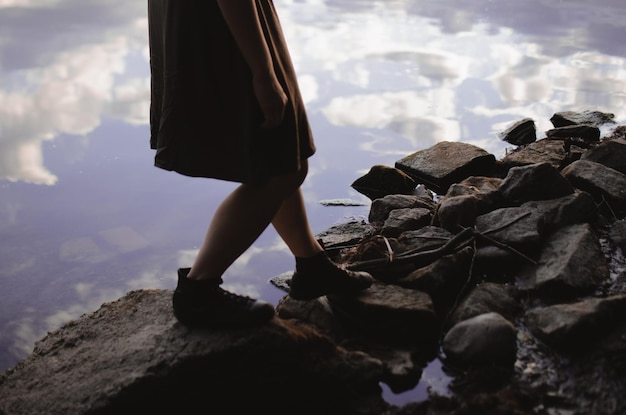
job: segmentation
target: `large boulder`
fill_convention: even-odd
[[[152,413],[213,413],[219,408],[226,413],[247,413],[262,410],[285,414],[302,413],[381,413],[384,409],[378,385],[382,375],[382,363],[362,353],[344,350],[317,332],[278,318],[261,327],[229,330],[190,329],[176,322],[171,309],[171,290],[133,291],[122,298],[76,320],[49,334],[37,344],[34,353],[0,377],[0,413],[14,415],[46,414],[50,415]]]

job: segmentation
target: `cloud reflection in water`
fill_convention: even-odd
[[[175,279],[157,259],[172,261],[171,267],[188,266],[197,251],[188,247],[197,226],[188,213],[212,211],[200,187],[151,170],[149,178],[133,160],[140,160],[148,170],[149,159],[124,153],[138,140],[148,154],[147,137],[135,137],[148,121],[149,92],[146,5],[144,1],[101,0],[0,0],[0,234],[3,238],[1,280],[14,297],[5,301],[5,320],[0,321],[0,355],[23,356],[44,333],[135,288],[171,288]],[[311,172],[304,188],[315,225],[337,220],[314,204],[321,198],[345,197],[350,182],[373,164],[389,164],[406,154],[446,139],[472,142],[500,156],[505,147],[493,134],[511,122],[530,116],[537,121],[539,131],[549,128],[548,120],[555,111],[593,109],[615,112],[618,122],[626,117],[626,69],[624,36],[625,4],[622,0],[603,0],[599,2],[536,0],[520,2],[473,1],[275,0],[292,54],[320,150],[311,162]],[[293,265],[284,245],[271,234],[243,256],[229,271],[230,289],[257,297],[264,270]],[[61,194],[54,199],[52,192],[11,184],[51,184]],[[80,165],[83,170],[64,176],[57,170],[63,163]],[[162,214],[145,208],[140,202],[170,210]],[[97,147],[105,140],[120,147],[114,151]],[[210,194],[215,199],[228,190],[220,188]],[[78,188],[64,189],[61,177]],[[111,261],[125,262],[120,272]],[[110,170],[94,173],[100,163]],[[170,202],[172,196],[185,201]]]

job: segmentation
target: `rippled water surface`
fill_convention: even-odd
[[[233,188],[233,184],[184,177],[154,168],[148,142],[149,81],[145,1],[98,0],[0,0],[0,279],[3,293],[0,302],[0,371],[12,366],[48,331],[136,288],[174,288],[176,268],[190,265],[216,205]],[[549,119],[555,111],[589,109],[612,112],[619,123],[626,117],[626,55],[625,38],[626,4],[621,0],[566,0],[493,1],[489,0],[275,0],[293,56],[318,147],[304,190],[312,226],[317,233],[337,223],[367,216],[368,200],[350,188],[350,183],[376,164],[391,165],[405,155],[443,140],[473,143],[501,157],[507,148],[494,134],[512,122],[529,116],[535,119],[539,133],[551,128]],[[283,295],[266,280],[293,267],[291,255],[271,228],[224,276],[230,289],[276,303]],[[338,198],[366,202],[366,206],[326,206],[319,201]]]

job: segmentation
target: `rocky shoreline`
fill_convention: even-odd
[[[249,330],[218,331],[186,329],[172,317],[169,291],[137,290],[48,334],[29,356],[0,376],[0,414],[74,414],[182,411],[205,413],[224,407],[229,414],[270,409],[274,413],[400,414],[626,414],[626,402],[621,396],[626,384],[626,203],[626,127],[615,125],[611,114],[588,111],[556,113],[551,119],[554,128],[538,141],[533,119],[519,120],[499,137],[517,147],[500,160],[474,145],[446,141],[398,160],[395,166],[375,166],[351,186],[372,200],[368,221],[341,224],[318,235],[328,253],[349,268],[368,270],[377,278],[372,288],[354,297],[330,296],[307,302],[295,301],[285,296],[277,307],[277,316],[269,325]],[[395,392],[410,390],[420,382],[423,368],[434,359],[440,359],[453,379],[450,396],[429,395],[428,399],[396,408],[381,398],[380,382]],[[272,284],[288,292],[290,274],[274,277]],[[609,136],[601,137],[600,127],[613,127]]]

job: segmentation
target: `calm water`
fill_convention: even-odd
[[[184,177],[154,168],[148,142],[149,79],[148,75],[146,1],[111,0],[0,0],[0,279],[3,293],[0,303],[0,371],[12,366],[48,331],[136,288],[174,288],[176,268],[190,265],[216,204],[233,188],[232,184]],[[343,197],[367,203],[367,199],[350,188],[350,183],[375,164],[392,165],[400,157],[443,140],[471,142],[501,157],[507,148],[494,135],[511,122],[526,117],[535,118],[539,132],[551,128],[549,118],[556,111],[593,109],[613,112],[620,123],[626,116],[626,32],[626,4],[621,0],[528,0],[524,1],[458,0],[275,0],[296,66],[318,146],[304,190],[313,229],[318,232],[354,217],[365,218],[369,207],[324,207],[319,201]],[[266,280],[293,267],[290,254],[271,229],[224,276],[230,289],[276,303],[283,295]]]

